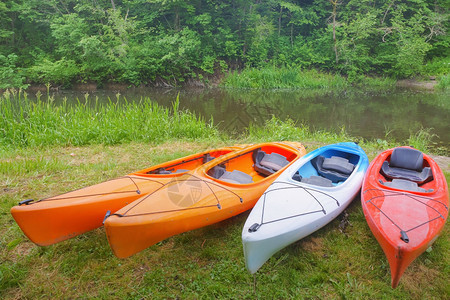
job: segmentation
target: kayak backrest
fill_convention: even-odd
[[[220,165],[216,165],[207,172],[210,176],[217,179],[221,177],[226,171],[226,169],[225,167]]]
[[[423,167],[423,153],[415,149],[405,148],[395,148],[391,155],[390,161],[384,161],[381,168],[381,172],[386,178],[391,179],[403,179],[415,182],[419,184],[422,184],[429,181],[433,179],[433,176],[430,167]]]
[[[348,175],[351,174],[354,169],[355,165],[351,163],[349,163],[348,159],[346,159],[342,157],[337,156],[333,156],[330,158],[325,158],[322,167],[327,170],[335,171],[340,173]]]
[[[155,174],[162,174],[160,175],[172,174],[172,172],[168,170],[167,170],[164,168],[160,168],[160,170],[159,168]]]
[[[215,157],[210,155],[209,153],[206,153],[203,158],[203,164],[204,164],[208,162],[213,160],[214,158],[215,160]]]
[[[334,156],[330,158],[326,158],[320,155],[311,160],[311,163],[317,171],[317,173],[323,177],[328,179],[335,183],[341,181],[345,181],[350,175],[353,171],[355,166],[346,159],[341,157]]]
[[[263,175],[268,176],[278,171],[288,164],[289,162],[286,157],[282,155],[275,152],[268,154],[261,150],[257,150],[254,156],[254,169]]]
[[[395,148],[392,153],[390,159],[389,166],[392,167],[407,169],[416,171],[421,172],[423,168],[423,153],[418,150],[409,148]]]

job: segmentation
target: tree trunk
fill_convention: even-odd
[[[11,44],[13,48],[15,45],[15,23],[14,21],[15,17],[13,14],[11,17],[11,32],[12,30],[11,39]]]
[[[282,14],[283,8],[284,7],[280,6],[280,12],[278,22],[278,36],[280,36],[281,32],[281,26]]]
[[[291,46],[295,45],[294,44],[293,39],[293,31],[294,33],[292,19],[292,15],[289,11],[289,17],[291,21],[290,24],[291,22],[290,27],[290,38]]]
[[[330,0],[330,1],[333,6],[332,18],[333,24],[332,22],[333,30],[333,37],[334,49],[336,60],[336,64],[337,64],[339,59],[338,58],[337,46],[336,35],[336,16],[337,12],[338,0],[332,1],[334,0]]]
[[[177,6],[175,10],[175,14],[174,27],[177,32],[178,31],[180,30],[180,20],[178,7]]]

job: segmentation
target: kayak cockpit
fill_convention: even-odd
[[[165,163],[149,168],[133,173],[133,175],[143,176],[166,175],[182,174],[191,171],[212,160],[221,156],[229,153],[234,150],[228,149],[226,150],[218,150],[200,154],[201,155],[194,155],[178,160],[173,161],[169,164]]]
[[[282,169],[298,156],[297,155],[282,148],[270,146],[271,147],[264,147],[253,150],[232,158],[217,165],[207,171],[207,175],[218,180],[236,184],[250,184],[260,181]]]
[[[393,150],[391,155],[383,162],[380,171],[380,175],[379,183],[385,186],[396,189],[413,192],[427,193],[435,191],[428,183],[433,180],[433,175],[428,162],[423,158],[423,153],[418,150],[410,148],[405,148],[397,148]]]
[[[321,153],[306,163],[293,175],[292,179],[308,184],[324,187],[334,187],[342,184],[349,178],[354,171],[360,159],[358,154],[340,151],[335,149],[331,149]]]

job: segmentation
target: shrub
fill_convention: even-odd
[[[73,60],[67,59],[63,57],[62,59],[57,61],[53,62],[47,59],[44,59],[29,69],[28,74],[30,82],[50,82],[56,85],[61,85],[64,87],[69,87],[80,73],[80,69]]]
[[[10,54],[6,56],[0,54],[0,89],[15,88],[25,88],[29,86],[24,83],[25,77],[21,74],[21,70],[16,67],[16,63],[18,56],[14,54]]]

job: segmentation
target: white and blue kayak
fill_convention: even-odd
[[[275,253],[288,245],[305,237],[326,225],[340,214],[351,202],[361,188],[364,176],[369,164],[368,158],[363,149],[356,144],[345,142],[322,147],[302,157],[283,172],[264,193],[251,211],[243,228],[242,237],[246,266],[250,273],[254,273]]]

